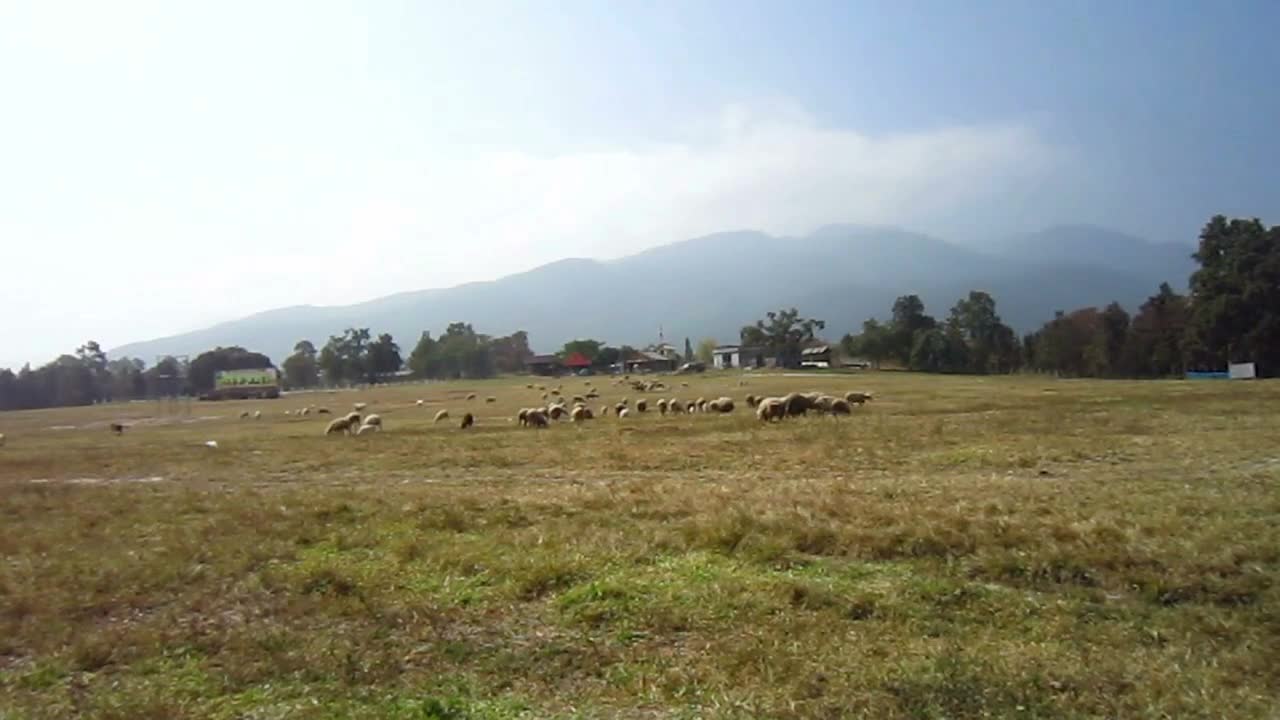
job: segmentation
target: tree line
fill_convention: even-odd
[[[845,352],[878,363],[888,360],[908,369],[935,372],[997,373],[1024,369],[1076,377],[1121,377],[1144,378],[1179,376],[1188,371],[1224,370],[1230,362],[1255,362],[1259,376],[1272,377],[1280,375],[1280,226],[1267,227],[1258,219],[1229,219],[1218,214],[1203,227],[1193,259],[1200,265],[1189,277],[1189,294],[1179,294],[1166,282],[1131,315],[1118,303],[1058,312],[1040,328],[1019,338],[999,320],[993,297],[975,290],[953,307],[947,319],[940,323],[926,313],[918,295],[898,297],[888,324],[869,318],[858,335],[846,335],[841,342]]]

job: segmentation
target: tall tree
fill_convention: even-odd
[[[294,351],[282,364],[282,369],[285,385],[290,388],[306,388],[313,387],[319,384],[319,368],[317,362],[317,352],[314,344],[307,340],[301,340],[294,346]]]
[[[528,335],[526,331],[520,330],[508,336],[493,339],[490,348],[493,360],[494,369],[500,373],[514,373],[523,372],[526,367],[526,363],[534,354],[529,346]]]
[[[435,377],[439,363],[437,352],[437,343],[431,336],[430,332],[424,331],[421,335],[417,344],[411,352],[408,362],[409,368],[415,377],[422,378]]]
[[[399,347],[389,333],[381,333],[376,340],[368,345],[368,375],[371,382],[376,380],[378,376],[387,375],[398,372],[403,365]]]
[[[1259,220],[1228,219],[1219,215],[1212,218],[1201,231],[1199,247],[1192,257],[1201,265],[1190,278],[1190,313],[1188,319],[1188,334],[1197,364],[1222,367],[1229,362],[1257,362],[1260,375],[1280,376],[1280,226],[1267,227]]]
[[[968,371],[982,374],[1001,370],[1007,363],[1008,351],[1012,349],[1012,331],[1005,327],[997,313],[995,300],[987,292],[971,290],[967,297],[958,301],[952,309],[948,321],[949,330],[959,335],[967,345]]]
[[[347,328],[341,336],[331,336],[318,355],[317,364],[324,374],[326,383],[331,385],[356,382],[368,376],[368,347],[371,335],[368,328]]]
[[[903,366],[909,366],[916,333],[935,328],[937,323],[933,317],[926,314],[923,302],[916,294],[899,296],[894,302],[890,327],[890,353],[898,359]]]
[[[768,312],[765,319],[759,320],[755,324],[743,327],[739,334],[742,345],[764,345],[778,358],[779,364],[785,367],[797,367],[800,363],[800,353],[806,343],[816,339],[816,332],[825,328],[825,321],[800,317],[798,309],[794,308]]]
[[[1158,293],[1147,300],[1132,319],[1126,351],[1127,359],[1125,364],[1133,374],[1141,376],[1165,376],[1182,374],[1186,368],[1185,342],[1188,336],[1187,332],[1189,311],[1187,298],[1177,293],[1166,283],[1162,283]]]
[[[694,361],[694,351],[690,339],[686,336],[684,346],[684,360],[686,363]]]
[[[842,349],[847,356],[852,357],[865,358],[878,368],[884,360],[892,356],[893,342],[890,328],[883,325],[876,319],[870,318],[863,322],[862,331],[859,335],[847,335],[841,340]]]

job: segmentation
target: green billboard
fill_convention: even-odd
[[[265,368],[266,369],[226,370],[217,372],[215,378],[215,388],[219,390],[238,388],[272,387],[278,385],[277,372],[274,368]]]

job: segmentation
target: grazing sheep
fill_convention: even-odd
[[[369,414],[363,421],[363,426],[373,427],[380,431],[382,430],[382,418],[376,414]]]
[[[361,417],[360,413],[353,411],[345,416],[348,420],[352,427],[358,427],[361,423]]]
[[[636,404],[636,408],[637,412],[642,413],[647,412],[647,401],[643,399],[639,399]]]
[[[850,415],[852,411],[851,405],[848,401],[841,399],[835,399],[827,410],[833,415]]]
[[[331,411],[327,408],[321,407],[316,409],[315,413],[319,415],[324,414],[331,414]]]
[[[527,425],[528,419],[529,409],[521,409],[517,414],[516,419],[517,423],[522,427]]]
[[[361,424],[357,429],[354,434],[358,436],[367,433],[371,433],[376,430],[381,430],[377,427],[365,424]]]
[[[558,389],[552,389],[549,393],[554,396],[559,396],[561,395],[561,391],[557,388]]]
[[[549,406],[548,411],[549,417],[554,420],[559,420],[562,416],[567,414],[568,412],[566,408],[558,404]]]
[[[620,400],[620,404],[627,406],[630,404],[629,398],[628,397],[624,397]]]
[[[495,403],[496,401],[496,397],[492,396],[487,396],[485,402],[488,403]]]
[[[124,425],[120,423],[116,423],[112,422],[114,423],[110,423],[110,429],[114,434],[119,435],[123,433],[125,429]]]
[[[689,383],[687,382],[682,382],[681,385],[683,387],[689,387]]]
[[[255,410],[253,414],[253,419],[257,420],[261,420],[262,414],[260,410]]]
[[[363,402],[356,402],[352,404],[355,411],[363,411],[367,406],[367,404]]]
[[[0,446],[1,448],[4,444],[6,439],[4,434],[0,432]]]
[[[584,396],[589,400],[596,399],[600,397],[599,393],[593,389]]]
[[[534,389],[534,385],[532,384],[527,384],[526,387],[526,389]]]
[[[285,416],[289,416],[291,415],[291,411],[289,410],[285,410],[284,413]]]
[[[787,416],[796,416],[805,415],[814,405],[807,395],[795,392],[787,394],[783,399]]]
[[[601,417],[607,417],[609,409],[609,405],[602,405],[599,412]]]
[[[668,408],[668,403],[665,398],[661,398],[656,401],[656,406],[660,414],[665,416],[667,412]]]
[[[467,429],[473,426],[475,421],[473,414],[469,412],[463,415],[460,426],[460,429]]]
[[[868,392],[847,392],[844,397],[845,401],[852,405],[853,404],[861,405],[872,399],[872,394]]]
[[[692,414],[696,412],[698,408],[696,401],[689,401],[686,405],[686,413]]]
[[[574,407],[570,414],[572,422],[580,423],[586,420],[586,408],[580,405]]]
[[[672,414],[681,414],[685,412],[685,407],[677,398],[671,398],[668,403],[668,408]]]
[[[595,416],[592,410],[588,407],[582,405],[582,409],[585,415],[585,419],[590,420],[594,419]]]
[[[527,413],[526,420],[528,426],[539,428],[546,428],[549,424],[547,415],[541,409],[534,409]]]
[[[621,415],[623,411],[627,409],[625,402],[620,402],[615,405],[614,409],[616,414]]]
[[[250,417],[250,412],[246,410],[239,412],[239,418],[243,420],[244,419],[246,419]]]
[[[735,406],[733,399],[726,397],[721,397],[709,402],[707,406],[708,411],[723,413],[729,413],[733,411]]]
[[[306,416],[310,414],[310,407],[304,407],[300,412],[299,410],[299,415],[304,416]]]
[[[574,395],[571,401],[576,404],[585,404],[586,398],[580,395]]]
[[[471,401],[475,400],[478,396],[474,393],[470,393],[466,395],[466,400]]]
[[[783,419],[786,413],[786,404],[783,398],[770,397],[761,399],[756,407],[756,413],[758,419],[765,422],[779,420]]]
[[[705,406],[707,401],[702,397],[698,397],[694,402],[699,411],[705,411]]]
[[[834,402],[838,401],[838,398],[828,395],[821,395],[813,401],[814,408],[825,412],[829,412]]]
[[[439,422],[449,418],[449,413],[447,409],[443,409],[438,411],[434,417],[434,422]]]
[[[745,399],[746,404],[750,407],[755,408],[758,402],[758,398],[751,394],[748,394]]]
[[[340,433],[347,434],[351,434],[352,425],[348,417],[342,417],[333,419],[327,426],[325,432],[326,436]]]
[[[619,419],[624,419],[629,416],[630,412],[628,408],[623,407],[617,414]]]
[[[420,399],[419,398],[416,402],[416,406],[420,407],[424,405],[424,400]]]

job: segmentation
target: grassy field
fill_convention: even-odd
[[[540,400],[524,378],[296,395],[273,401],[193,404],[190,416],[160,416],[156,403],[0,414],[0,699],[0,718],[682,718],[1277,717],[1280,703],[1280,384],[1265,382],[1104,382],[869,373],[855,376],[705,375],[664,395],[684,398],[866,389],[877,398],[848,419],[814,417],[763,427],[751,415],[612,418],[526,431],[510,421],[515,409]],[[387,431],[369,437],[322,437],[323,419],[283,415],[309,404],[345,411],[359,400],[384,417]],[[637,395],[596,377],[604,402]],[[478,427],[461,432],[455,421],[466,409],[477,413]],[[116,419],[135,423],[119,438],[105,428]],[[455,420],[435,426],[430,418],[444,406]],[[567,395],[586,391],[583,379],[566,379]],[[263,410],[263,420],[238,420],[242,409]]]

